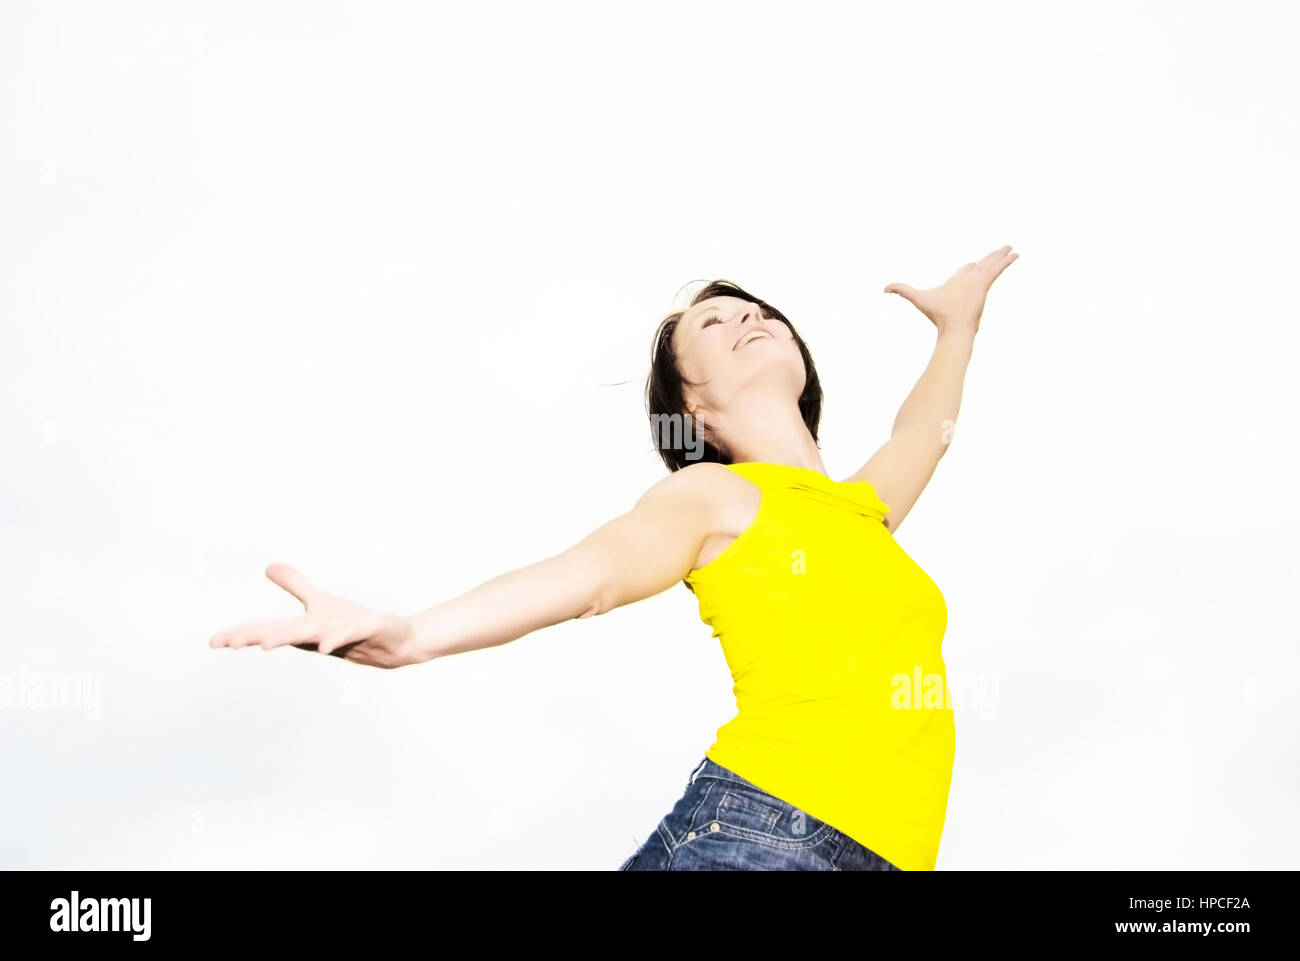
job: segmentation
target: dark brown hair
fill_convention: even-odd
[[[702,448],[702,455],[696,459],[687,458],[684,446],[664,441],[663,419],[676,414],[684,423],[688,418],[683,389],[687,382],[681,373],[672,345],[673,332],[688,309],[711,297],[728,296],[749,301],[759,306],[765,315],[778,319],[789,329],[804,361],[806,382],[798,401],[798,407],[815,443],[824,398],[818,374],[806,344],[782,312],[727,280],[719,279],[710,282],[695,294],[686,308],[671,313],[661,321],[652,343],[650,372],[646,383],[646,403],[653,443],[671,473],[694,462],[709,461],[727,464],[733,462],[730,454],[699,436],[698,441]]]

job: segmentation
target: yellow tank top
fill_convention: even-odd
[[[837,482],[812,469],[747,461],[726,466],[759,486],[762,501],[752,524],[716,558],[684,579],[698,600],[700,617],[719,639],[732,676],[738,715],[721,727],[706,756],[773,795],[837,829],[903,870],[934,870],[945,817],[955,748],[955,728],[941,646],[947,623],[947,606],[936,584],[900,547],[882,521],[888,509],[868,482]]]

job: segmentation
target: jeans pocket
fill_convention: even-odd
[[[715,820],[728,825],[762,833],[772,833],[786,813],[782,807],[762,796],[747,791],[728,788],[721,795],[715,813]]]
[[[784,801],[755,787],[729,782],[725,787],[712,811],[713,819],[720,827],[752,840],[785,848],[795,848],[820,844],[834,832],[831,826]]]
[[[830,826],[811,818],[772,795],[733,781],[709,779],[712,783],[706,802],[699,807],[690,829],[671,850],[668,861],[668,870],[834,870],[835,836]]]

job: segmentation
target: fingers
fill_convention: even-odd
[[[330,644],[326,649],[320,652],[336,657],[348,659],[360,659],[348,657],[364,642],[360,640],[348,642],[345,637],[343,640],[337,643]]]
[[[347,640],[347,634],[343,631],[335,630],[324,634],[321,638],[317,649],[318,653],[329,655],[333,654],[337,656],[341,656],[339,649]]]
[[[981,267],[991,267],[1004,258],[1011,249],[1011,245],[1004,245],[1004,246],[986,255],[977,265]]]
[[[259,646],[265,651],[284,646],[289,646],[343,658],[365,639],[352,640],[348,631],[337,627],[327,627],[311,616],[299,616],[291,618],[253,621],[218,633],[208,640],[211,648],[239,648]]]
[[[295,643],[290,646],[308,651],[346,659],[357,660],[366,663],[360,654],[353,653],[362,642],[358,640],[344,643],[340,642],[326,642],[322,643],[310,642]]]
[[[265,650],[284,645],[305,642],[315,643],[318,639],[318,629],[305,618],[300,616],[292,618],[253,621],[218,633],[209,640],[210,648],[240,648],[259,645]]]
[[[1018,258],[1018,253],[1010,253],[1002,258],[1001,262],[995,262],[992,271],[992,275],[990,279],[990,283],[994,280],[1013,262]]]
[[[911,301],[915,296],[916,292],[913,288],[905,284],[895,283],[887,285],[884,289],[884,292],[897,294]]]
[[[309,602],[310,597],[317,593],[316,587],[298,570],[286,564],[277,562],[268,566],[265,573],[269,579],[295,596],[306,606]]]
[[[327,655],[347,660],[354,663],[371,666],[382,666],[361,647],[363,641],[359,640],[343,644],[329,651]],[[291,646],[315,653],[322,653],[316,643],[299,643]]]
[[[1004,246],[988,254],[974,266],[987,276],[987,280],[990,285],[1001,273],[1011,263],[1018,258],[1018,254],[1011,252],[1011,245]]]
[[[253,643],[259,643],[267,651],[277,647],[309,643],[319,644],[327,636],[316,619],[309,617],[299,617],[268,623],[267,627]]]
[[[264,628],[264,621],[254,621],[221,631],[211,637],[209,641],[209,648],[219,648],[226,647],[233,648],[246,646],[251,638],[257,636]]]
[[[316,637],[289,641],[290,645],[298,648],[336,657],[346,657],[351,650],[361,643],[362,639],[350,640],[349,632],[343,629],[321,630]]]

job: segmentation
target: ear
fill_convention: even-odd
[[[713,436],[713,431],[707,424],[709,417],[708,412],[695,402],[689,394],[683,394],[686,408],[685,419],[689,421],[691,428],[699,438],[717,446]]]

